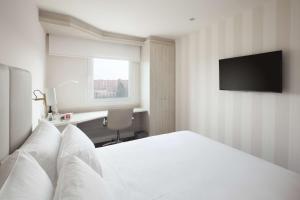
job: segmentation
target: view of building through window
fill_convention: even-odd
[[[93,73],[94,97],[95,99],[112,98],[121,98],[128,97],[129,67],[129,61],[120,60],[104,59],[93,59]]]

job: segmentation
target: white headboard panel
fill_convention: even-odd
[[[0,160],[2,160],[5,156],[9,154],[9,68],[2,65],[0,65]]]
[[[32,92],[31,83],[31,75],[28,71],[0,64],[0,160],[14,151],[24,143],[24,142],[31,133],[32,129],[32,109],[31,90]]]

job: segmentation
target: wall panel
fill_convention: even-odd
[[[229,145],[300,173],[300,102],[300,75],[300,44],[299,40],[300,30],[299,16],[300,10],[300,3],[296,0],[271,0],[262,6],[253,8],[200,29],[198,37],[194,37],[195,33],[182,37],[176,41],[178,54],[176,72],[180,73],[177,77],[176,100],[177,118],[176,123],[180,122],[183,116],[188,116],[188,121],[180,124],[180,129],[190,129]],[[282,94],[270,93],[224,91],[218,90],[218,59],[264,52],[280,49],[284,50],[284,90]],[[193,54],[197,43],[197,57]]]
[[[14,0],[10,0],[6,1],[0,1],[0,63],[7,65],[25,69],[31,72],[32,78],[32,88],[37,89],[44,90],[45,74],[45,61],[46,51],[45,46],[46,42],[45,38],[45,34],[43,29],[39,22],[38,9],[35,1],[33,0],[24,1]],[[39,119],[44,116],[44,107],[42,101],[32,101],[32,119],[34,128],[38,123]]]

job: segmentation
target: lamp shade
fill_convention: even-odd
[[[57,104],[56,93],[56,92],[55,88],[49,88],[48,90],[47,88],[46,95],[46,100],[47,106],[53,106]]]

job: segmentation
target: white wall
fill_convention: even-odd
[[[38,9],[34,0],[28,0],[24,1],[16,0],[1,0],[0,3],[0,63],[29,70],[32,74],[32,88],[44,90],[45,52],[45,34],[38,20]],[[43,106],[42,102],[33,102],[33,125],[35,126],[38,120],[43,114]]]
[[[176,124],[177,130],[188,129],[195,131],[214,139],[227,144],[295,171],[300,172],[300,36],[300,0],[274,0],[261,7],[257,7],[201,29],[199,32],[188,35],[178,39],[176,43],[177,53],[176,86]],[[284,90],[283,94],[267,93],[220,91],[218,87],[218,59],[223,58],[277,50],[281,48],[284,52]]]
[[[150,41],[149,40],[145,41],[144,45],[141,49],[141,56],[140,83],[140,106],[148,111],[146,115],[145,114],[144,126],[147,132],[149,133],[150,127],[149,119],[150,109],[150,79],[151,81],[150,74]]]

